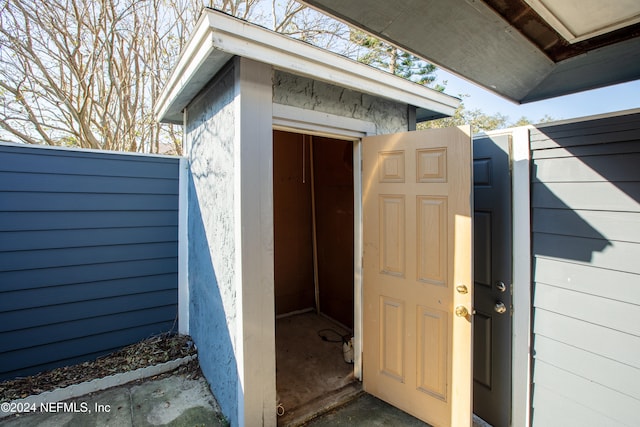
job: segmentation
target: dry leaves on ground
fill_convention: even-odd
[[[0,402],[9,401],[87,381],[162,363],[191,355],[196,354],[196,349],[190,337],[185,335],[171,334],[162,334],[150,338],[94,360],[75,365],[55,369],[27,377],[18,378],[0,383]],[[197,360],[180,369],[194,372],[199,370]]]

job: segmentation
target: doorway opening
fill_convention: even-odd
[[[360,392],[360,384],[354,377],[352,342],[354,327],[354,202],[353,141],[274,130],[273,135],[274,265],[274,284],[276,327],[276,380],[278,407],[278,425],[298,424],[321,410],[341,402]]]

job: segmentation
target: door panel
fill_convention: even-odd
[[[418,211],[417,226],[417,240],[418,280],[428,283],[439,285],[446,285],[447,263],[446,255],[447,253],[447,198],[439,197],[417,196],[417,207]]]
[[[405,262],[405,197],[402,195],[379,195],[380,219],[379,229],[380,243],[380,259],[381,273],[398,276],[404,276]]]
[[[380,340],[381,344],[380,361],[380,372],[385,375],[399,382],[404,382],[404,371],[405,347],[403,342],[403,338],[405,334],[405,317],[404,302],[387,297],[380,296]]]
[[[363,383],[366,391],[435,426],[463,426],[471,424],[471,311],[472,292],[471,259],[471,143],[468,128],[451,128],[363,138],[363,232],[364,250],[363,269]],[[456,316],[456,306],[469,312]]]
[[[446,372],[448,355],[447,342],[448,331],[447,333],[448,316],[446,311],[437,310],[422,306],[418,306],[418,311],[417,338],[418,342],[417,349],[417,383],[418,389],[435,397],[442,400],[446,400],[446,387],[447,383]]]
[[[474,167],[474,307],[476,311],[474,318],[474,412],[495,427],[510,426],[511,402],[511,191],[511,181],[509,163],[510,139],[508,135],[476,138],[473,143]],[[497,302],[503,302],[506,313],[500,314],[495,311]],[[504,282],[504,291],[497,285]]]
[[[492,339],[492,318],[491,314],[487,315],[482,312],[475,311],[474,320],[474,363],[473,367],[474,381],[488,389],[492,388],[492,347],[491,343]],[[478,404],[478,410],[473,409],[476,414],[478,412],[485,413],[488,412]],[[478,392],[483,393],[484,389]],[[478,289],[474,290],[477,294]],[[476,398],[474,394],[474,402]]]

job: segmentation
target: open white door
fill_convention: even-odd
[[[363,139],[363,238],[364,242],[363,313],[363,383],[366,391],[434,426],[470,426],[472,422],[472,181],[472,147],[469,127],[460,127],[369,137]]]

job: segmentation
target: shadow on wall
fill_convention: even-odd
[[[562,195],[558,195],[555,191],[537,177],[537,165],[533,164],[532,169],[532,211],[533,243],[533,254],[556,258],[569,259],[588,263],[592,261],[593,253],[602,251],[610,245],[609,240],[580,215],[579,211],[574,209],[563,201]]]
[[[534,254],[589,263],[613,263],[608,267],[623,270],[634,263],[626,247],[629,242],[640,242],[640,230],[638,223],[640,208],[640,136],[640,113],[566,124],[543,126],[531,131],[532,165],[532,223],[534,235],[533,248]]]
[[[190,333],[198,349],[199,364],[224,415],[237,424],[238,410],[237,404],[240,385],[238,369],[222,296],[214,262],[211,257],[211,249],[206,230],[193,177],[189,174],[189,245]]]

